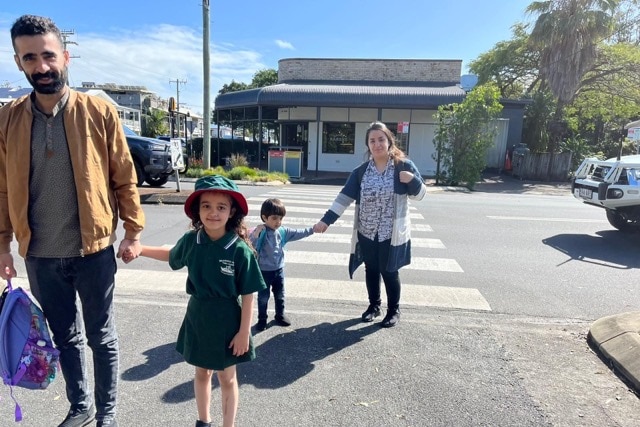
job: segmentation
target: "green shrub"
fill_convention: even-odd
[[[247,166],[238,166],[231,169],[228,173],[228,178],[235,180],[243,180],[248,178],[257,176],[257,171]]]
[[[191,167],[185,172],[186,177],[193,178],[199,178],[203,176],[218,175],[224,176],[233,180],[246,180],[254,182],[264,182],[279,181],[285,183],[289,183],[289,178],[288,174],[279,172],[269,172],[252,168],[245,166],[237,167],[227,172],[221,165],[214,168],[205,169],[201,167]]]
[[[232,169],[234,169],[240,167],[248,167],[249,163],[247,159],[244,155],[237,153],[232,153],[229,160],[229,164]]]

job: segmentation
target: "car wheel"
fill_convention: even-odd
[[[606,214],[608,222],[615,228],[621,231],[631,231],[635,228],[632,222],[628,221],[623,215],[616,211],[611,209],[607,209]]]
[[[144,172],[142,168],[137,161],[134,164],[136,176],[136,183],[138,187],[142,186],[145,180],[145,176]]]
[[[150,186],[155,187],[159,187],[165,184],[168,180],[169,176],[167,175],[149,175],[146,179],[146,181]]]

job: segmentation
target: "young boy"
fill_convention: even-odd
[[[266,199],[262,205],[260,215],[264,224],[259,225],[252,230],[249,237],[252,244],[256,250],[259,266],[266,284],[267,288],[258,292],[258,321],[255,327],[257,331],[264,331],[267,326],[267,310],[271,288],[275,301],[275,323],[281,326],[290,326],[291,322],[284,312],[285,304],[284,299],[285,295],[284,282],[284,247],[287,242],[298,240],[313,234],[313,227],[302,229],[293,229],[281,226],[282,220],[286,213],[285,205],[278,199]]]

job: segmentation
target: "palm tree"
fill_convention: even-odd
[[[540,70],[551,90],[561,103],[566,104],[572,101],[584,75],[594,64],[597,54],[596,46],[601,41],[609,37],[614,26],[614,13],[621,0],[550,0],[534,2],[527,7],[527,12],[538,16],[529,39],[540,52]]]
[[[155,137],[159,135],[166,135],[169,130],[167,119],[167,113],[161,110],[157,109],[151,108],[149,112],[145,117],[146,122],[145,123],[143,135],[150,137]]]
[[[573,100],[579,88],[583,77],[593,66],[596,60],[598,43],[609,37],[613,29],[615,12],[621,0],[549,0],[532,2],[526,9],[528,13],[538,15],[530,36],[530,41],[540,53],[540,71],[545,83],[557,99],[557,104],[553,122],[549,123],[551,137],[549,151],[554,152],[566,126],[563,126],[562,118],[564,107]]]

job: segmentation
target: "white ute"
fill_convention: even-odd
[[[589,158],[584,160],[575,172],[575,177],[572,184],[572,192],[574,197],[588,204],[604,208],[609,222],[612,226],[621,231],[634,231],[640,228],[640,155],[631,155],[605,160],[599,160],[595,158]]]

